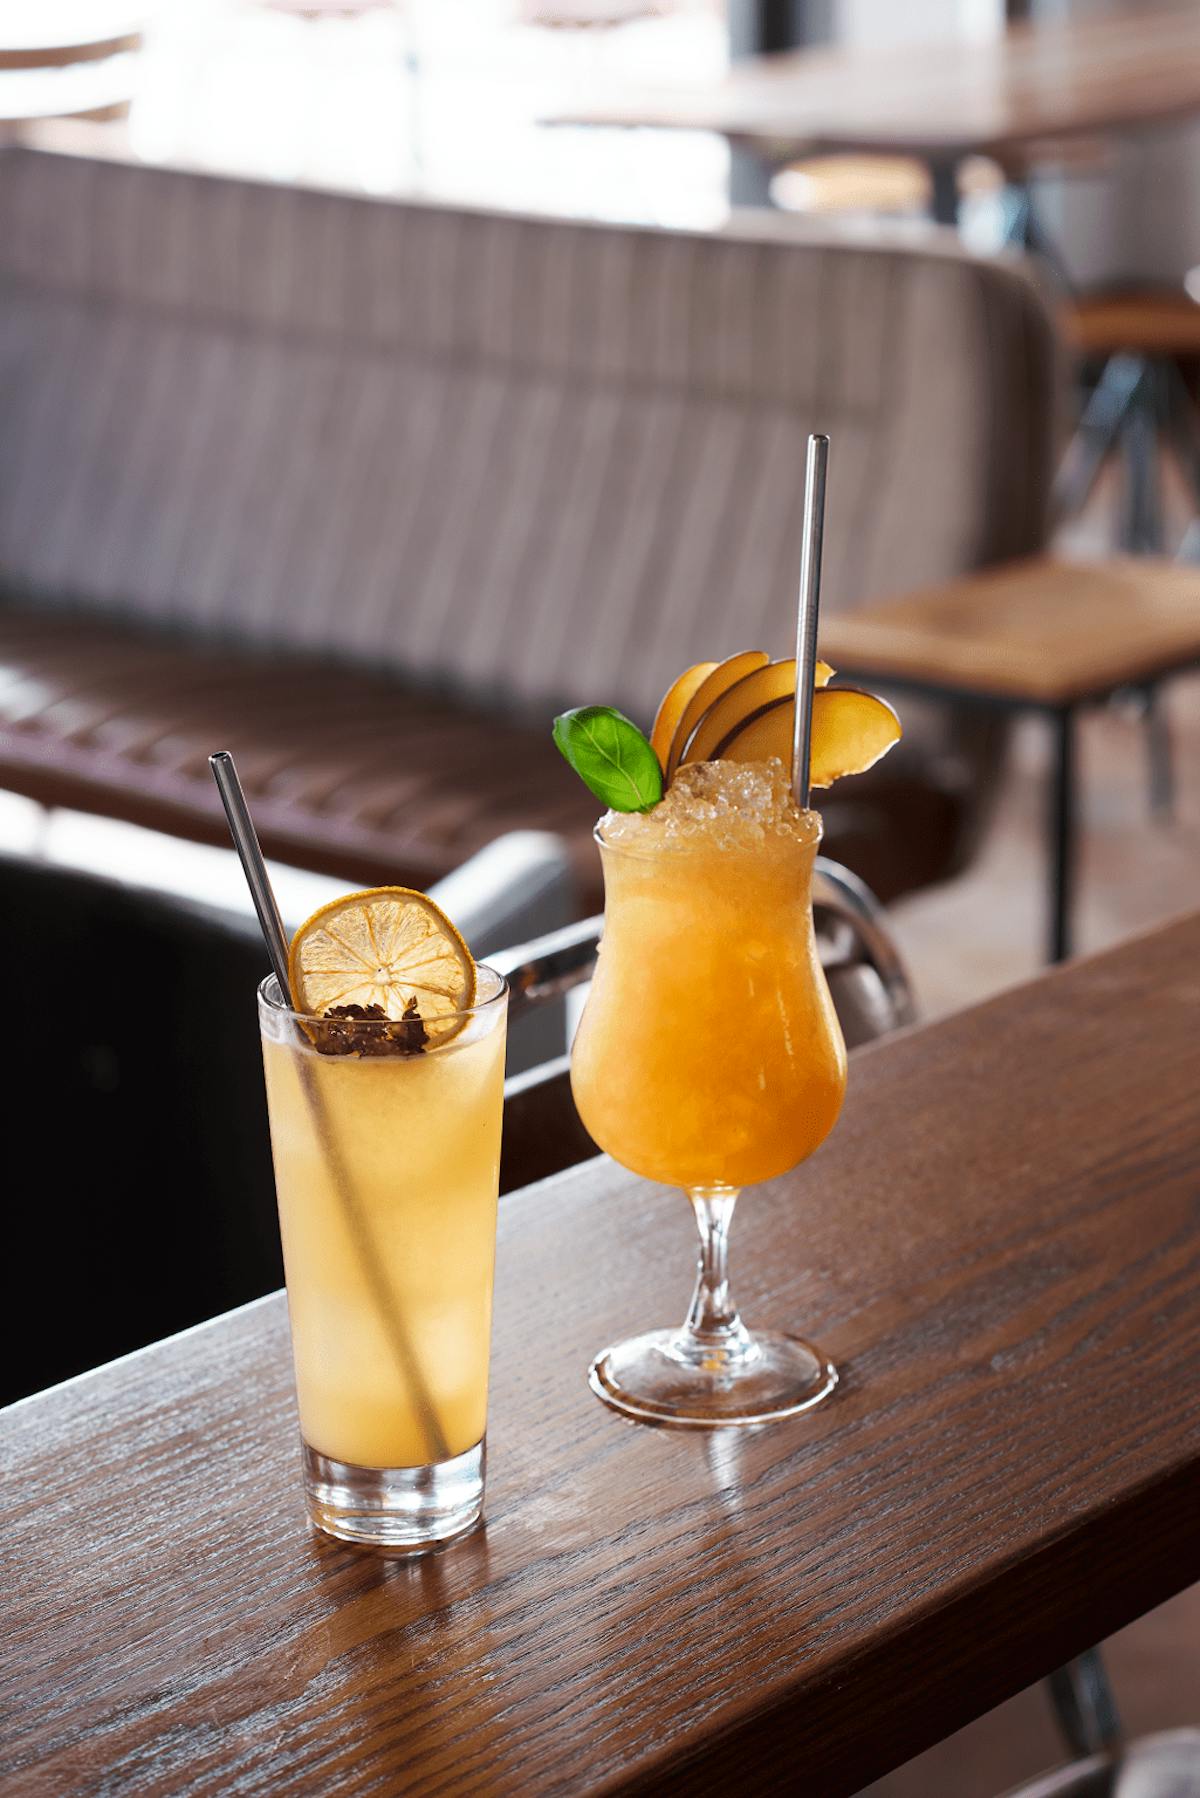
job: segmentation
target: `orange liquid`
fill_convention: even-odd
[[[601,843],[606,889],[605,931],[596,974],[572,1054],[572,1086],[582,1121],[598,1145],[629,1170],[652,1180],[689,1189],[719,1185],[738,1188],[778,1176],[809,1156],[833,1129],[847,1084],[845,1047],[817,953],[811,910],[812,869],[820,839],[820,821],[811,812],[798,817],[795,830],[747,846],[722,847],[699,832],[686,843],[639,847]]]
[[[329,1458],[368,1467],[409,1467],[460,1454],[480,1442],[485,1430],[505,1038],[503,1011],[477,1034],[411,1059],[323,1057],[290,1034],[263,1046],[299,1410],[304,1441]],[[382,1292],[408,1338],[412,1367],[400,1364],[381,1305]],[[331,1165],[326,1138],[336,1139],[342,1158],[341,1178],[353,1187],[354,1214]],[[439,1453],[423,1419],[422,1403],[433,1407],[445,1446]],[[324,1116],[324,1134],[317,1126],[313,1095]],[[411,1385],[415,1369],[423,1392]]]

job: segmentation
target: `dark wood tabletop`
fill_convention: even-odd
[[[935,158],[1019,148],[1034,143],[1126,130],[1200,112],[1200,7],[1147,7],[1132,2],[1116,14],[1016,25],[989,38],[966,36],[894,46],[838,46],[754,57],[738,63],[719,79],[691,85],[609,85],[582,106],[574,106],[554,123],[707,129],[785,156],[817,149],[854,150]]]
[[[303,1518],[283,1300],[276,1296],[11,1408],[0,1421],[4,1474],[0,1616],[0,1767],[6,1792],[57,1794],[772,1792],[848,1793],[1200,1577],[1200,1104],[1200,915],[931,1026],[856,1053],[844,1120],[807,1168],[743,1198],[733,1235],[735,1285],[750,1321],[809,1329],[842,1365],[843,1387],[816,1413],[751,1433],[683,1434],[633,1425],[601,1407],[585,1387],[585,1362],[606,1339],[681,1316],[690,1289],[691,1225],[684,1203],[599,1160],[510,1197],[502,1204],[487,1527],[442,1552],[412,1561],[381,1559],[310,1535]],[[52,1299],[52,1269],[35,1270],[40,1305]]]

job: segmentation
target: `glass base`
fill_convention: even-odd
[[[739,1328],[734,1352],[697,1353],[697,1344],[679,1330],[657,1330],[605,1349],[589,1369],[589,1386],[606,1404],[635,1419],[679,1427],[714,1428],[760,1424],[791,1416],[815,1407],[834,1391],[838,1378],[836,1368],[819,1350],[802,1338],[769,1333],[749,1335]]]
[[[341,1463],[303,1444],[303,1468],[306,1508],[312,1524],[339,1540],[398,1551],[419,1552],[449,1540],[472,1528],[482,1516],[486,1446],[482,1441],[467,1452],[444,1462],[416,1468],[373,1468]]]

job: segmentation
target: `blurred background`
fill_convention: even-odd
[[[923,120],[937,149],[939,106],[954,100],[953,132],[976,113],[979,144],[953,144],[954,232],[979,257],[1032,248],[1029,274],[1057,328],[1062,362],[1049,395],[1060,473],[1085,403],[1107,374],[1116,396],[1150,362],[1145,388],[1168,385],[1183,416],[1137,435],[1144,418],[1126,420],[1088,491],[1047,497],[1046,534],[1055,546],[1083,556],[1122,547],[1188,555],[1200,441],[1190,408],[1199,340],[1187,281],[1200,252],[1200,130],[1179,67],[1190,39],[1168,29],[1156,47],[1133,24],[1147,9],[1108,0],[915,0],[901,9],[879,0],[457,0],[164,0],[156,6],[8,0],[0,7],[0,115],[8,141],[52,153],[351,194],[719,234],[770,207],[772,232],[819,227],[836,240],[929,243],[945,215],[946,158],[930,158],[916,123]],[[1077,741],[1080,834],[1074,946],[1092,948],[1181,907],[1197,887],[1195,686],[1186,671],[1156,695],[1149,729],[1143,688],[1082,716]],[[951,885],[927,882],[898,897],[891,917],[928,1015],[980,997],[1039,967],[1044,933],[1039,880],[1049,743],[1036,720],[1016,718],[988,825]],[[35,838],[88,863],[136,856],[142,869],[178,865],[176,847],[56,819],[0,795],[0,833],[15,848]],[[771,75],[775,116],[766,119],[757,56],[805,45],[812,67],[790,86]],[[1173,766],[1147,803],[1147,760],[1169,723]],[[764,118],[761,136],[692,127],[722,109],[739,124]],[[677,637],[676,664],[713,648],[698,624]],[[989,55],[1014,29],[1036,34],[1001,68]],[[1064,61],[1062,27],[1084,26],[1080,66]],[[1021,126],[1012,142],[988,144],[1008,104]],[[11,592],[25,580],[0,540],[0,578]],[[797,332],[831,329],[813,310],[796,315]],[[854,604],[859,593],[829,591],[826,607]],[[845,124],[845,144],[828,144],[830,124]],[[1042,117],[1019,117],[1030,92]],[[1161,454],[1140,454],[1150,432]],[[1173,9],[1186,28],[1197,9]]]
[[[15,1190],[42,1192],[48,1140],[72,1211],[30,1203],[15,1222],[12,1266],[54,1256],[60,1321],[16,1366],[14,1396],[270,1288],[279,1272],[251,990],[264,958],[207,768],[211,750],[235,750],[290,926],[346,886],[398,881],[435,891],[481,953],[507,955],[600,909],[590,801],[550,745],[549,720],[564,704],[617,703],[648,728],[658,695],[684,666],[754,646],[787,656],[793,633],[805,438],[832,436],[822,650],[844,676],[888,693],[906,722],[896,756],[827,796],[825,851],[874,895],[872,915],[907,966],[919,1015],[933,1018],[1196,905],[1200,879],[1200,4],[1091,0],[242,0],[0,0],[0,920],[14,949],[21,1029],[7,1032],[2,1074],[16,1117],[41,1117],[56,1068],[51,1126],[11,1134]],[[881,1795],[993,1792],[1055,1757],[1041,1701],[1029,1696],[875,1789]],[[1113,1654],[1134,1723],[1188,1722],[1197,1705],[1194,1596],[1127,1631]],[[518,1024],[510,1070],[526,1098],[564,1051],[570,1008],[556,1005]],[[855,1042],[899,1021],[847,999],[842,1019]],[[832,925],[822,948],[835,983],[850,952]],[[512,1150],[507,1186],[544,1171]]]

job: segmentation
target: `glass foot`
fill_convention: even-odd
[[[735,1352],[715,1346],[705,1354],[680,1330],[657,1330],[607,1348],[592,1363],[589,1373],[590,1388],[608,1405],[635,1419],[680,1427],[713,1428],[759,1424],[791,1416],[815,1407],[832,1393],[838,1381],[837,1369],[819,1350],[802,1338],[769,1333],[749,1335],[739,1329]]]
[[[481,1443],[449,1461],[416,1468],[373,1468],[340,1463],[303,1444],[304,1491],[308,1517],[317,1528],[339,1540],[398,1551],[418,1552],[454,1538],[476,1525],[483,1511],[485,1444]]]

